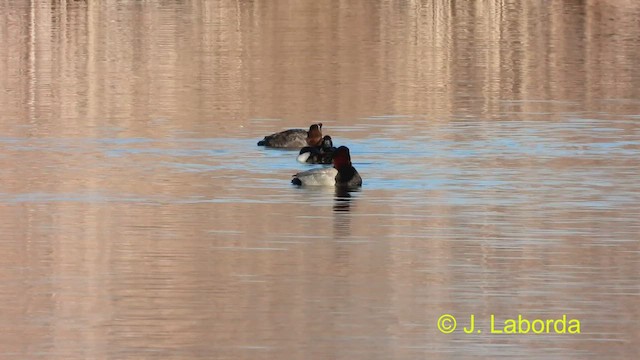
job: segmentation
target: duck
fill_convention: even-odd
[[[341,146],[334,151],[332,159],[333,167],[325,168],[318,168],[298,173],[293,175],[292,184],[300,186],[334,186],[342,188],[356,188],[362,186],[362,178],[352,164],[349,148],[345,146]]]
[[[337,150],[333,145],[332,139],[329,135],[325,135],[322,142],[320,147],[310,147],[308,146],[301,149],[297,160],[302,163],[317,164],[332,164],[333,153]]]
[[[317,123],[311,125],[308,131],[303,129],[292,129],[286,130],[266,136],[256,144],[259,146],[263,146],[277,148],[301,148],[307,146],[313,147],[316,146],[320,146],[322,142],[322,131],[321,133],[322,123]]]

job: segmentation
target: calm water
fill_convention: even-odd
[[[362,1],[0,1],[0,359],[535,359],[632,359],[640,356],[640,2],[634,1]],[[298,189],[288,184],[292,173],[311,167],[296,163],[293,152],[255,147],[260,137],[284,128],[305,127],[318,120],[338,144],[347,144],[366,185],[358,192],[337,195],[332,189]],[[563,314],[581,321],[581,334],[499,335],[489,333],[489,314],[499,318],[559,319]],[[446,312],[458,317],[458,329],[452,335],[438,332],[437,319]],[[464,334],[472,313],[482,334]]]

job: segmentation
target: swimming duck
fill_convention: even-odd
[[[319,146],[322,141],[321,122],[310,126],[309,130],[307,131],[303,129],[291,129],[265,136],[264,139],[258,142],[257,146],[263,146],[279,148],[300,148],[306,146]]]
[[[298,157],[297,158],[298,161],[303,163],[318,164],[332,164],[333,153],[335,152],[336,148],[333,146],[332,139],[329,135],[324,136],[320,147],[310,147],[308,146],[301,149]]]
[[[318,168],[298,173],[293,176],[292,182],[294,185],[317,186],[332,186],[354,188],[362,186],[362,179],[357,171],[352,165],[349,149],[345,146],[341,146],[333,153],[333,167],[329,168]]]

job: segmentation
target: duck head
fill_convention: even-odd
[[[329,135],[325,135],[327,136],[324,136],[322,142],[322,146],[323,150],[331,150],[332,146],[333,147],[332,139]]]
[[[309,147],[310,146],[315,147],[321,145],[322,141],[322,134],[321,130],[322,126],[322,123],[318,123],[310,126],[307,136],[306,141]]]
[[[345,146],[341,146],[334,152],[333,159],[333,164],[334,168],[338,169],[350,166],[352,166],[349,149]]]

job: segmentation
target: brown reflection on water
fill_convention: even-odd
[[[224,136],[246,131],[250,118],[283,118],[288,125],[312,118],[349,121],[360,116],[384,114],[425,114],[438,121],[460,114],[498,116],[502,100],[537,100],[576,101],[576,108],[623,112],[626,104],[603,104],[602,99],[638,99],[639,80],[635,67],[638,57],[638,27],[633,25],[639,12],[637,4],[556,1],[545,3],[490,2],[474,6],[454,5],[439,1],[422,4],[327,2],[303,4],[281,0],[275,3],[222,1],[217,2],[121,4],[69,2],[64,6],[5,5],[2,38],[6,54],[3,58],[2,76],[4,89],[12,89],[2,96],[5,117],[39,123],[35,133],[69,135],[95,134],[104,126],[122,127],[126,135],[165,136],[174,130],[214,132]],[[525,104],[523,111],[540,111],[538,104]],[[545,111],[555,111],[554,104],[545,104]],[[203,127],[202,119],[215,124]],[[62,119],[67,126],[57,126]]]
[[[518,358],[633,358],[638,352],[638,237],[640,73],[640,4],[634,1],[488,1],[471,4],[446,1],[219,1],[122,2],[44,1],[0,2],[0,282],[0,358],[121,358],[374,359],[503,357]],[[320,119],[338,140],[353,145],[354,161],[365,178],[364,190],[346,194],[289,187],[290,174],[302,167],[287,153],[254,148],[256,138],[283,127],[300,127]],[[583,319],[584,334],[575,337],[551,335],[513,337],[442,335],[434,328],[437,316],[449,312],[457,315],[554,317],[565,313]]]

